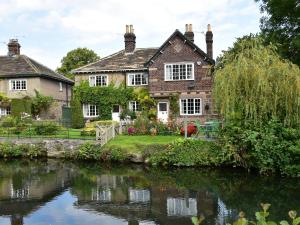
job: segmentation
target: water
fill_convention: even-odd
[[[8,162],[0,161],[0,224],[29,225],[122,225],[182,225],[191,224],[191,216],[205,215],[205,224],[224,224],[237,218],[238,212],[242,210],[249,216],[254,214],[261,202],[267,202],[272,204],[270,211],[273,219],[288,219],[287,212],[291,209],[296,209],[300,214],[300,180],[274,177],[260,177],[236,170],[188,169],[172,169],[166,170],[136,166],[119,166],[101,165],[94,163],[75,163],[52,160],[44,161],[25,161],[17,160]]]

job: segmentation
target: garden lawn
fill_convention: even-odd
[[[177,139],[182,137],[178,136],[152,136],[146,135],[136,136],[120,135],[115,138],[107,143],[104,147],[113,147],[111,146],[118,147],[124,149],[125,149],[129,152],[139,152],[142,150],[142,146],[153,144],[167,144],[171,143]]]

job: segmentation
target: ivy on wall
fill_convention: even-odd
[[[31,114],[31,110],[32,104],[31,99],[29,97],[25,97],[21,99],[12,99],[11,102],[11,115],[15,117],[20,117],[22,112],[28,113],[26,114]]]
[[[171,119],[176,119],[178,117],[180,109],[179,106],[179,94],[177,93],[172,94],[169,98],[170,104],[170,115]]]
[[[112,115],[112,109],[113,105],[121,105],[123,109],[127,108],[128,102],[135,99],[134,91],[133,88],[126,88],[124,84],[118,87],[115,87],[114,84],[111,84],[106,87],[97,86],[95,87],[90,87],[88,81],[83,81],[77,86],[73,87],[73,93],[74,97],[80,100],[81,104],[92,104],[98,106],[99,114],[99,119],[104,120],[110,120]]]

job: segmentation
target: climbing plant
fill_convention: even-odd
[[[41,93],[36,90],[35,91],[35,97],[31,98],[31,111],[33,115],[38,115],[43,111],[44,111],[48,110],[51,105],[54,101],[53,97],[49,96],[42,95]]]
[[[176,119],[176,118],[179,114],[180,109],[179,106],[178,102],[179,100],[179,94],[177,93],[172,94],[169,98],[170,102],[170,113],[171,113],[170,115],[172,119]]]
[[[298,66],[290,62],[279,57],[273,45],[264,46],[261,38],[257,36],[248,36],[250,37],[240,39],[235,43],[233,48],[224,53],[222,61],[224,64],[216,70],[214,84],[214,97],[220,113],[226,121],[233,121],[238,122],[242,125],[247,125],[252,124],[256,126],[261,126],[274,117],[288,127],[298,127],[300,116],[300,71]]]
[[[99,118],[104,120],[111,119],[112,109],[113,105],[121,105],[124,109],[127,107],[128,101],[135,99],[133,88],[127,88],[123,85],[117,87],[112,83],[106,87],[97,86],[95,87],[90,87],[88,81],[82,81],[79,85],[74,87],[73,92],[74,98],[78,98],[81,104],[92,104],[98,106],[99,114]]]
[[[134,90],[134,98],[140,103],[142,111],[147,115],[149,119],[155,119],[156,117],[157,110],[156,109],[156,103],[155,99],[150,96],[148,89],[144,88],[139,88]]]

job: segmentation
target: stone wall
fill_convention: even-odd
[[[41,144],[46,147],[47,152],[47,156],[50,158],[65,158],[66,156],[76,152],[77,148],[87,140],[67,139],[39,139],[41,138],[33,139],[35,138],[29,139],[20,139],[16,138],[14,139],[10,138],[8,139],[4,138],[0,138],[0,142],[9,142],[13,143],[17,145],[24,144],[30,144],[34,145],[37,144]],[[91,142],[91,140],[88,141]]]

